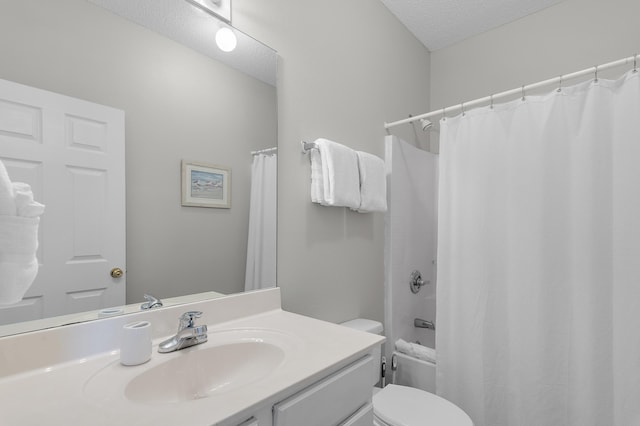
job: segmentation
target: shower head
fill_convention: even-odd
[[[423,131],[427,131],[429,129],[433,126],[433,123],[430,121],[424,118],[423,118],[419,120]]]

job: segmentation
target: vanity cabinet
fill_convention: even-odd
[[[373,367],[373,359],[369,354],[358,360],[299,390],[275,404],[271,403],[264,409],[255,411],[250,419],[233,425],[246,426],[371,426],[373,422],[371,371]]]
[[[371,371],[373,367],[373,358],[368,355],[361,359],[275,405],[273,411],[273,426],[316,426],[343,425],[364,406],[371,401],[372,394],[371,377]]]
[[[279,289],[268,289],[200,302],[191,303],[31,333],[0,338],[0,400],[2,404],[0,425],[37,425],[44,424],[105,426],[131,424],[142,426],[178,425],[209,426],[371,426],[374,358],[369,354],[384,341],[383,337],[287,312],[281,309]],[[134,367],[123,366],[120,362],[120,330],[131,321],[148,321],[154,325],[156,343],[163,341],[175,331],[175,319],[188,311],[214,312],[215,316],[202,319],[208,326],[208,339],[206,343],[168,354],[154,354],[148,362]]]
[[[373,406],[371,402],[369,402],[344,422],[339,426],[369,426],[373,425],[374,418],[373,411]]]

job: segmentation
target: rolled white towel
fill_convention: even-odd
[[[435,349],[429,348],[416,343],[407,342],[402,339],[398,339],[395,343],[396,350],[400,352],[411,356],[418,359],[434,363],[436,362],[436,353]]]
[[[14,197],[14,191],[12,183],[10,179],[7,171],[1,160],[0,163],[0,215],[12,216],[16,216],[16,209]]]

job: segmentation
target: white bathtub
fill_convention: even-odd
[[[397,371],[391,371],[391,377],[389,382],[421,389],[432,393],[436,393],[436,367],[435,363],[424,361],[396,351],[394,351],[392,356],[396,358],[397,362]]]

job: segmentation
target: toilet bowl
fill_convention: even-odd
[[[434,394],[418,389],[405,386],[390,384],[373,395],[374,421],[374,426],[427,426],[431,425],[438,426],[473,426],[472,422],[468,415],[461,409],[445,399]]]
[[[374,426],[473,426],[473,422],[464,411],[449,401],[430,392],[424,390],[402,385],[390,384],[381,389],[374,388],[373,397]],[[376,334],[382,334],[382,326],[379,322],[365,319],[355,319],[341,324],[347,327]],[[381,358],[381,347],[376,347],[372,355],[377,361],[374,382],[379,379],[380,373],[379,367]],[[435,390],[435,382],[428,387]]]

